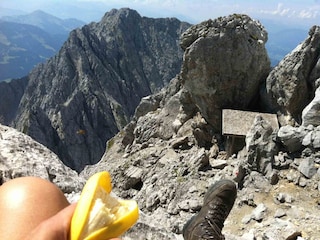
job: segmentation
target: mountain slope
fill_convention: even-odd
[[[67,34],[72,30],[80,26],[84,25],[84,22],[81,21],[76,19],[61,19],[52,15],[47,13],[40,10],[38,10],[28,14],[24,15],[12,16],[8,16],[2,17],[2,20],[18,23],[24,24],[26,23],[30,25],[36,26],[49,33],[52,35],[56,35],[56,34],[60,35],[63,34],[63,35]]]
[[[18,129],[28,134],[57,153],[65,164],[79,171],[86,165],[94,163],[100,160],[105,148],[106,141],[116,134],[121,128],[127,124],[141,98],[156,91],[165,85],[179,72],[182,60],[182,51],[179,45],[179,36],[190,25],[174,19],[154,19],[142,17],[134,10],[126,9],[109,11],[100,22],[87,25],[71,32],[69,38],[56,56],[52,58],[45,64],[41,64],[29,74],[29,83],[21,102],[15,124]]]
[[[62,20],[53,16],[40,11],[37,11],[27,15],[7,17],[1,18],[0,25],[0,81],[22,77],[28,74],[32,68],[39,63],[43,62],[56,54],[68,36],[69,32],[73,29],[84,24],[83,22],[73,19]]]
[[[13,78],[17,78],[28,74],[29,71],[37,64],[44,61],[55,54],[57,50],[62,44],[64,39],[60,37],[53,37],[48,33],[37,27],[29,25],[2,21],[0,25],[0,81]]]

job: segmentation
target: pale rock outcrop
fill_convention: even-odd
[[[304,176],[308,178],[312,178],[316,173],[317,172],[317,168],[315,167],[315,163],[313,159],[311,157],[307,157],[309,158],[302,159],[299,165],[298,169]]]
[[[286,126],[281,127],[278,132],[277,135],[279,141],[285,146],[286,150],[292,153],[298,151],[302,149],[302,144],[303,140],[309,131],[308,128],[302,126],[298,127],[294,127],[289,125],[284,125]]]
[[[320,88],[319,85],[315,92],[315,95],[312,101],[306,106],[302,112],[302,126],[308,127],[306,126],[311,125],[312,125],[316,127],[320,125]]]
[[[52,152],[49,149],[35,141],[30,137],[12,128],[2,125],[0,125],[0,184],[1,184],[11,179],[24,176],[37,176],[49,180],[57,185],[66,194],[76,193],[80,192],[85,182],[84,178],[78,176],[78,174],[64,165],[62,161]]]
[[[320,149],[320,126],[318,126],[315,128],[314,128],[309,125],[307,129],[309,129],[308,130],[302,141],[302,145],[305,147],[313,149]]]
[[[251,128],[248,132],[246,136],[246,148],[248,152],[246,162],[248,165],[249,170],[252,170],[260,172],[268,178],[273,185],[278,181],[277,176],[273,168],[274,162],[274,156],[278,153],[278,149],[275,140],[276,135],[270,123],[258,115],[255,119],[253,124]]]
[[[298,153],[304,151],[305,153],[310,151],[314,152],[320,149],[320,127],[312,127],[314,126],[310,125],[307,127],[301,126],[297,127],[293,127],[289,125],[287,125],[280,128],[277,134],[277,139],[283,146],[288,153]]]

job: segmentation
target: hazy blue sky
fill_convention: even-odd
[[[129,7],[138,11],[141,15],[151,17],[176,17],[194,24],[210,18],[214,18],[234,13],[245,13],[254,18],[266,18],[285,23],[290,23],[308,25],[320,25],[320,0],[284,0],[280,1],[270,0],[67,0],[0,0],[0,9],[13,9],[28,13],[40,9],[61,18],[67,18],[71,17],[80,19],[87,22],[100,20],[104,13],[113,8]]]

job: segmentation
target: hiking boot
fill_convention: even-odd
[[[229,214],[233,206],[237,194],[236,185],[230,180],[221,180],[211,186],[208,190],[204,198],[204,202],[202,207],[198,214],[194,216],[184,225],[183,230],[183,236],[185,240],[220,240],[225,239],[221,232],[224,225],[225,220]]]

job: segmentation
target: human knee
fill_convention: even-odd
[[[3,184],[0,188],[0,204],[5,204],[9,208],[26,207],[30,207],[30,205],[36,205],[45,203],[50,205],[50,202],[53,202],[57,206],[52,206],[58,210],[68,205],[68,202],[59,188],[48,180],[45,180],[38,177],[21,177],[9,181]]]

